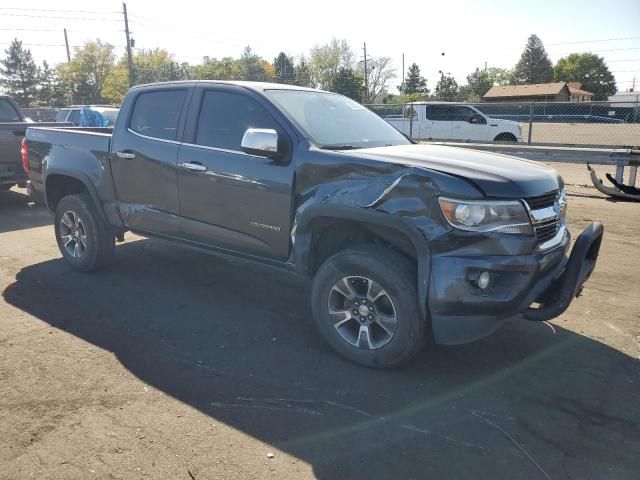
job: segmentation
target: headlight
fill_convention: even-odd
[[[469,201],[440,197],[438,201],[441,209],[448,222],[456,228],[469,231],[484,232],[492,231],[517,234],[533,234],[529,217],[522,203],[517,201]]]

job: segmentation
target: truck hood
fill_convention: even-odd
[[[442,172],[465,180],[474,185],[480,192],[489,197],[516,198],[523,198],[541,195],[561,188],[563,182],[555,170],[543,164],[510,156],[461,148],[437,145],[411,144],[404,145],[362,149],[340,152],[353,156]]]

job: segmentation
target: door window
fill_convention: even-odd
[[[182,108],[186,95],[186,90],[182,89],[180,90],[162,90],[153,92],[143,93],[137,97],[130,121],[130,129],[140,134],[155,138],[169,140],[176,140],[179,121]]]
[[[11,103],[8,101],[0,98],[0,122],[16,122],[21,120],[18,113]]]
[[[244,95],[221,91],[210,90],[205,92],[200,112],[195,142],[196,144],[234,151],[241,151],[241,142],[244,134],[248,128],[263,128],[277,130],[280,141],[284,139],[284,134],[278,124],[269,112],[254,100]]]

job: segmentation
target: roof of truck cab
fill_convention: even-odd
[[[308,91],[323,92],[322,90],[293,85],[264,82],[242,81],[220,80],[185,80],[181,81],[162,82],[138,85],[131,88],[134,89],[144,89],[149,87],[171,85],[182,85],[186,86],[205,85],[209,84],[214,85],[232,85],[242,87],[260,92],[264,92],[266,90],[293,90]],[[328,93],[332,92],[324,92]]]

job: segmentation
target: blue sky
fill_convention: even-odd
[[[346,38],[360,56],[362,43],[366,41],[369,55],[391,56],[400,76],[401,56],[404,51],[407,66],[412,62],[418,62],[432,89],[440,70],[452,73],[461,84],[466,74],[485,65],[511,68],[517,60],[530,33],[536,33],[543,41],[553,61],[570,52],[591,51],[604,56],[617,79],[620,91],[629,88],[635,75],[640,89],[640,0],[594,1],[516,1],[402,1],[402,10],[397,10],[389,2],[329,0],[315,2],[287,0],[227,2],[129,0],[128,4],[132,33],[139,48],[163,47],[173,53],[177,59],[197,63],[204,54],[212,57],[237,56],[248,43],[259,54],[270,60],[281,50],[293,55],[305,54],[314,44],[323,43],[333,37]],[[118,53],[124,53],[124,37],[121,11],[122,5],[120,1],[23,0],[18,8],[0,7],[0,49],[17,36],[28,44],[37,60],[55,63],[65,60],[63,28],[68,28],[71,45],[80,45],[85,41],[99,37],[118,46]]]

